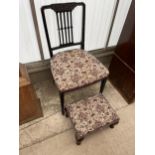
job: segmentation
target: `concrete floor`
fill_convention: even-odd
[[[116,125],[114,129],[107,128],[96,132],[86,137],[80,146],[75,145],[74,132],[70,120],[61,115],[60,110],[60,103],[58,94],[57,90],[50,79],[45,81],[39,82],[34,85],[38,96],[41,100],[42,107],[43,109],[44,117],[35,120],[27,123],[20,126],[20,155],[67,155],[104,155],[134,155],[134,103],[129,105],[126,102],[118,92],[111,84],[109,81],[106,84],[105,89],[103,93],[109,101],[112,106],[117,112],[120,118],[120,124]],[[98,83],[81,90],[75,91],[71,93],[67,93],[65,97],[65,102],[68,103],[96,94],[99,90],[100,83]]]

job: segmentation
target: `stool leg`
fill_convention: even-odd
[[[102,93],[104,89],[106,82],[107,78],[106,78],[102,80],[101,79],[100,92],[101,93]]]
[[[61,108],[62,115],[64,115],[64,93],[59,92],[61,93],[59,93],[60,96]]]
[[[113,124],[108,127],[113,128],[114,128],[114,124]]]
[[[82,139],[77,139],[76,142],[77,146],[78,144],[79,146],[84,138],[80,138]]]
[[[113,124],[112,124],[108,127],[113,128],[114,128],[115,125],[119,123],[119,119],[118,121]]]
[[[79,145],[81,144],[82,140],[84,140],[84,137],[78,137],[77,133],[76,135],[75,133],[76,144]]]

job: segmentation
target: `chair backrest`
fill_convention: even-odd
[[[45,31],[47,42],[51,58],[53,55],[53,50],[57,50],[58,49],[67,47],[71,46],[80,45],[81,49],[84,49],[85,30],[85,4],[81,2],[80,3],[76,3],[75,2],[71,3],[60,3],[43,6],[41,8],[42,17]],[[46,9],[52,9],[56,14],[57,23],[59,40],[59,46],[53,47],[51,45],[47,24],[45,12]],[[82,19],[81,36],[81,41],[79,42],[74,42],[73,25],[72,12],[76,6],[81,6],[82,8]]]

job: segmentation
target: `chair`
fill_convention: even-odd
[[[42,17],[45,31],[45,33],[51,58],[51,70],[53,78],[59,91],[61,104],[61,111],[64,116],[65,111],[64,102],[64,94],[67,92],[87,86],[96,82],[101,81],[100,92],[101,93],[102,93],[109,73],[108,69],[98,60],[93,56],[85,51],[84,52],[85,43],[84,45],[85,33],[85,4],[83,3],[62,3],[58,4],[54,4],[43,6],[41,8]],[[51,10],[51,9],[55,12],[57,21],[59,41],[59,46],[53,47],[51,45],[47,24],[45,10],[48,10],[47,9]],[[74,42],[73,26],[72,17],[72,11],[78,6],[82,7],[82,22],[81,41],[79,42]],[[71,50],[62,52],[60,52],[54,55],[52,51],[59,49],[72,46],[76,46],[74,45],[80,45],[80,49]]]

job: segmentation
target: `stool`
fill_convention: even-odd
[[[87,134],[96,130],[100,128],[107,127],[113,128],[115,124],[117,124],[119,121],[119,117],[102,94],[100,94],[84,99],[81,100],[66,106],[65,108],[66,114],[66,116],[69,116],[73,124],[75,130],[75,134],[76,144],[80,146],[81,142]]]

